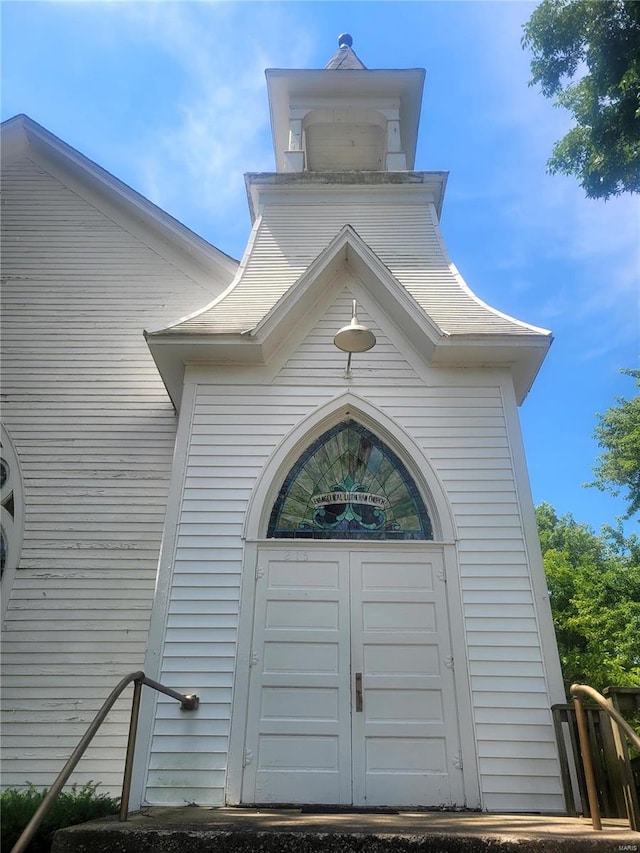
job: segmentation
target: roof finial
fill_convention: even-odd
[[[348,33],[343,33],[338,36],[338,49],[325,67],[325,70],[366,70],[366,68],[356,55],[352,48],[353,41],[352,36]]]

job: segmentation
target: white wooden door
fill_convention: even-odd
[[[372,551],[351,553],[351,648],[353,672],[362,674],[362,710],[352,712],[353,803],[370,805],[433,806],[463,802],[462,774],[459,769],[459,739],[442,556],[439,552],[398,551],[394,555]]]
[[[354,548],[283,546],[262,548],[258,555],[253,643],[242,794],[245,803],[307,803],[367,805],[430,806],[463,802],[462,773],[458,766],[459,740],[441,552],[384,547]]]
[[[247,730],[245,746],[242,798],[246,803],[351,803],[349,620],[349,561],[347,552],[310,550],[286,547],[261,550],[258,555]]]

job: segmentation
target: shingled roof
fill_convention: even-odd
[[[338,37],[339,46],[337,51],[332,57],[329,62],[325,67],[325,70],[366,70],[366,66],[362,63],[353,50],[352,45],[353,41],[351,35],[344,33]]]

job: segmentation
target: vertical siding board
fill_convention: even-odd
[[[112,687],[127,673],[143,665],[175,434],[175,414],[142,335],[143,327],[158,327],[208,302],[212,295],[193,279],[27,157],[3,168],[2,265],[2,418],[16,447],[22,466],[26,515],[22,558],[10,593],[3,635],[3,784],[50,784]],[[120,790],[130,702],[128,694],[117,703],[73,778],[81,783],[94,779],[116,794]]]

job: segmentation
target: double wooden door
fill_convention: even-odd
[[[432,806],[462,802],[462,777],[459,760],[459,741],[442,554],[437,549],[389,548],[386,542],[369,547],[338,547],[334,544],[308,548],[277,544],[259,549],[256,576],[255,606],[242,791],[243,803],[270,803]]]

